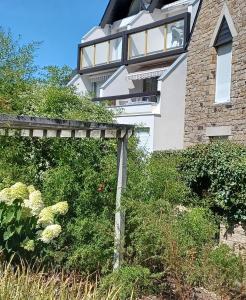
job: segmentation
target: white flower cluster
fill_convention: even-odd
[[[51,242],[52,240],[60,235],[61,231],[62,230],[60,225],[56,224],[51,224],[53,225],[48,225],[41,233],[40,239],[42,242],[47,244]]]
[[[44,203],[42,199],[41,191],[35,189],[34,186],[27,186],[24,184],[19,182],[8,188],[6,188],[0,191],[0,203],[2,202],[6,204],[7,206],[11,206],[16,198],[22,202],[23,212],[23,216],[28,217],[35,216],[37,219],[37,226],[43,227],[43,231],[38,231],[38,239],[45,243],[51,243],[49,242],[60,235],[61,231],[61,226],[57,224],[54,224],[55,216],[58,215],[65,215],[68,211],[68,203],[65,201],[56,203],[55,205],[44,207]],[[29,251],[33,251],[35,246],[35,241],[27,239],[22,245],[23,248]]]
[[[30,191],[29,198],[24,200],[24,206],[30,209],[33,216],[38,216],[43,208],[44,208],[44,204],[42,200],[42,196],[40,191],[36,190],[35,190],[31,192]]]
[[[65,200],[64,202],[60,202],[56,204],[42,209],[39,215],[38,224],[43,225],[41,226],[46,226],[50,225],[54,223],[54,219],[56,215],[64,215],[67,213],[68,209],[68,204]]]
[[[50,225],[54,223],[54,216],[55,216],[51,208],[52,207],[46,207],[42,209],[38,217],[38,224],[43,226],[44,227]]]
[[[0,202],[4,202],[8,205],[12,205],[14,200],[19,199],[19,200],[23,200],[26,198],[27,198],[29,193],[26,185],[22,183],[18,182],[10,187],[11,188],[6,188],[1,191],[0,194]]]
[[[30,240],[28,239],[24,241],[21,246],[26,250],[30,252],[34,251],[35,247],[35,243],[34,240]]]

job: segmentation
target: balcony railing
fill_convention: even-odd
[[[81,48],[80,57],[80,69],[84,69],[112,63],[119,62],[122,60],[122,37],[118,37],[120,38],[116,38],[102,42],[87,46]]]
[[[79,46],[78,63],[78,67],[79,73],[86,73],[104,69],[108,69],[122,65],[126,65],[144,61],[162,58],[166,56],[182,53],[185,49],[190,30],[190,13],[185,13],[180,15],[129,30],[95,40],[80,44]]]
[[[151,103],[157,103],[160,93],[159,91],[154,91],[152,92],[138,93],[122,95],[96,98],[92,99],[93,102],[105,102],[107,106],[112,107],[130,106],[135,105],[139,105]]]
[[[179,48],[183,48],[184,44],[184,20],[180,20],[167,24],[135,33],[128,35],[128,59],[131,59],[145,56],[160,53]]]

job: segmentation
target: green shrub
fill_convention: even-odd
[[[128,203],[127,212],[127,235],[126,239],[127,247],[125,256],[128,263],[133,263],[148,268],[156,279],[158,283],[159,292],[168,291],[166,284],[170,284],[171,291],[175,290],[176,296],[184,293],[191,292],[193,287],[200,283],[201,270],[200,263],[204,252],[210,251],[215,245],[215,237],[218,232],[218,227],[215,219],[208,210],[201,208],[194,208],[185,212],[180,213],[167,202],[162,199],[157,201],[141,202],[137,204],[133,202]]]
[[[204,282],[204,286],[216,292],[222,296],[226,296],[233,292],[239,292],[246,288],[245,283],[245,264],[243,260],[238,256],[226,245],[221,245],[208,253],[204,253],[203,262],[203,273],[205,278]]]
[[[139,266],[126,266],[112,273],[104,278],[101,284],[101,288],[100,289],[102,293],[111,289],[114,287],[119,287],[119,298],[123,300],[128,299],[136,299],[144,295],[149,292],[151,283],[150,275],[150,271],[146,268]]]
[[[178,172],[177,168],[180,158],[180,152],[158,152],[154,153],[148,158],[144,157],[144,166],[142,166],[142,169],[132,170],[133,176],[129,171],[129,177],[134,176],[139,179],[134,181],[135,186],[131,186],[131,183],[128,184],[128,190],[125,198],[130,198],[136,201],[148,201],[153,200],[164,199],[169,202],[175,204],[186,203],[186,201],[190,195],[190,191],[183,182],[179,172]]]
[[[246,193],[246,146],[235,144],[228,142],[223,143],[213,143],[206,145],[200,145],[190,148],[183,152],[180,168],[184,179],[193,192],[199,196],[201,200],[201,205],[204,201],[214,212],[219,214],[226,218],[231,222],[246,221],[246,207],[245,203]]]

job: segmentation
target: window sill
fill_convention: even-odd
[[[217,103],[213,103],[214,106],[226,106],[227,107],[228,105],[228,108],[232,107],[232,102],[230,101],[224,101],[226,102]]]

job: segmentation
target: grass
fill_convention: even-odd
[[[4,264],[0,266],[0,300],[57,300],[108,300],[118,300],[119,296],[120,288],[113,288],[103,295],[100,295],[96,283],[90,283],[88,279],[84,279],[79,276],[74,274],[66,275],[63,273],[56,273],[48,274],[42,271],[35,271],[29,267],[27,267],[23,264],[20,266],[15,268],[10,264]]]

